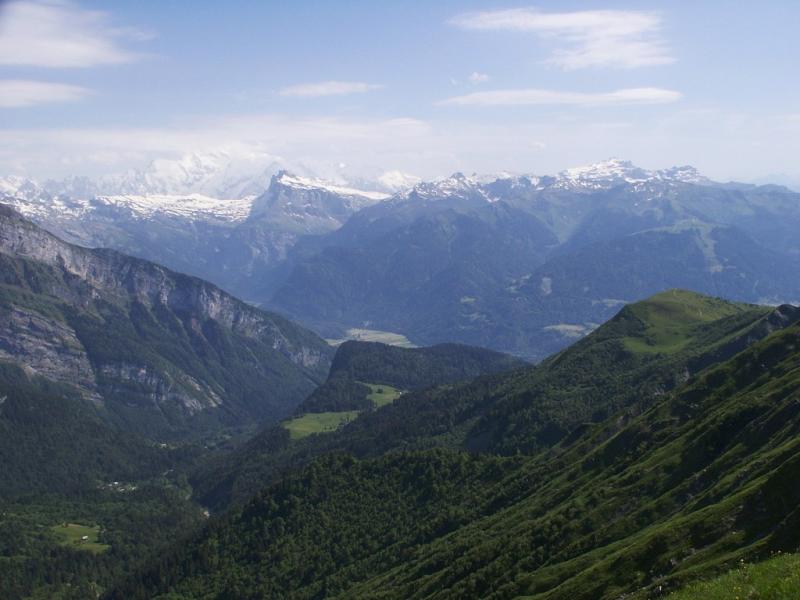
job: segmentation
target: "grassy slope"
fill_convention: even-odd
[[[282,426],[288,430],[292,440],[301,439],[313,434],[326,433],[334,431],[344,424],[356,418],[360,412],[357,411],[343,411],[337,412],[308,413],[283,422]]]
[[[292,419],[283,422],[282,426],[289,431],[291,439],[295,440],[303,438],[313,434],[328,433],[335,431],[358,417],[361,411],[357,410],[349,410],[347,411],[334,411],[312,412],[302,414]],[[368,393],[364,398],[375,408],[379,408],[390,404],[400,397],[402,391],[387,385],[358,382],[361,386],[365,386]]]
[[[75,549],[88,551],[97,554],[105,552],[111,547],[106,544],[99,543],[100,526],[94,525],[85,525],[73,523],[66,523],[58,525],[52,527],[53,532],[61,539],[61,544]]]
[[[621,340],[642,335],[648,326],[633,313],[641,304],[627,306],[617,317],[580,342],[537,367],[485,376],[473,381],[406,393],[398,401],[378,411],[370,411],[324,439],[309,438],[298,444],[288,444],[273,430],[264,431],[230,460],[198,474],[193,482],[203,503],[218,509],[231,501],[244,501],[290,465],[301,464],[329,451],[344,450],[359,456],[374,456],[393,449],[427,448],[436,445],[513,454],[519,451],[530,453],[555,445],[577,427],[602,420],[624,408],[636,405],[640,411],[683,380],[688,372],[734,353],[747,342],[767,334],[771,308],[728,303],[721,312],[732,315],[688,329],[691,337],[681,352],[667,355],[630,353]],[[680,292],[697,304],[718,302],[689,292]],[[322,388],[332,391],[340,378],[332,377]],[[333,365],[349,363],[337,355]],[[355,345],[352,350],[368,349],[368,345]],[[385,381],[363,377],[362,381]]]
[[[637,353],[657,353],[674,354],[685,348],[695,336],[696,330],[702,326],[724,318],[735,316],[743,311],[742,305],[733,304],[720,299],[701,296],[682,290],[670,290],[650,298],[646,303],[638,303],[630,307],[631,314],[647,325],[638,335],[623,338],[623,342],[628,349]]]
[[[742,562],[734,569],[725,574],[714,579],[693,584],[682,590],[668,596],[668,600],[795,600],[800,597],[800,555],[780,555],[756,564]]]
[[[175,584],[188,597],[209,598],[253,589],[272,596],[291,589],[293,597],[387,598],[512,598],[522,596],[538,600],[613,599],[624,593],[643,598],[660,586],[667,591],[739,560],[797,547],[800,499],[800,404],[800,327],[794,325],[773,334],[732,358],[698,373],[671,393],[662,393],[649,408],[628,407],[604,422],[582,427],[547,452],[509,459],[487,456],[472,459],[456,451],[435,450],[412,454],[391,454],[368,460],[322,459],[270,488],[242,509],[216,523],[194,546],[192,554],[178,553],[151,574],[165,586]],[[148,597],[154,589],[121,589],[115,597]],[[706,360],[712,349],[688,358]],[[191,557],[205,556],[203,567]],[[195,575],[180,578],[189,568]]]
[[[620,410],[636,405],[643,411],[655,400],[707,365],[733,355],[754,340],[764,336],[773,326],[768,320],[773,308],[733,303],[681,290],[670,290],[638,303],[626,306],[613,318],[588,337],[542,363],[540,368],[520,372],[509,377],[493,390],[494,404],[468,434],[467,442],[470,447],[504,453],[530,452],[557,443],[580,423],[598,423]]]
[[[375,407],[378,408],[385,406],[393,402],[402,395],[403,391],[388,385],[365,383],[371,390],[367,397],[368,400],[372,402]]]

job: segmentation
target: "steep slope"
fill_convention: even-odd
[[[181,548],[110,594],[109,598],[219,598],[229,596],[274,597],[289,593],[296,598],[534,598],[538,600],[637,598],[653,597],[746,557],[757,557],[798,547],[797,521],[800,412],[798,408],[800,343],[799,310],[785,307],[759,326],[779,328],[757,342],[755,334],[727,340],[743,350],[692,375],[673,390],[659,394],[647,407],[629,406],[594,425],[577,429],[547,452],[506,458],[444,450],[392,453],[362,461],[339,453],[321,459],[275,483],[242,508],[213,522],[188,548]],[[709,320],[705,310],[713,304],[658,299],[654,304],[641,305],[612,325],[626,332],[621,341],[639,355],[674,355],[686,346],[686,332],[694,330],[698,340],[710,331],[700,325],[734,317],[730,306],[717,306],[719,319]],[[727,346],[717,335],[714,356]],[[633,319],[652,318],[640,328]]]
[[[31,377],[15,365],[0,362],[0,460],[3,466],[0,476],[0,498],[4,499],[34,493],[69,494],[85,492],[112,481],[138,481],[164,471],[175,464],[175,453],[113,427],[99,416],[93,406],[87,403],[69,386],[56,384],[40,377]]]
[[[100,404],[107,417],[129,429],[157,438],[212,431],[223,425],[241,426],[279,418],[289,413],[326,374],[332,351],[320,338],[280,317],[252,308],[203,281],[175,273],[154,264],[106,250],[89,250],[65,243],[20,217],[12,209],[3,206],[0,210],[0,258],[2,278],[0,289],[0,358],[55,381],[72,384],[85,399]]]
[[[303,464],[329,451],[348,451],[360,457],[376,456],[394,450],[443,446],[503,454],[534,453],[550,448],[588,424],[600,422],[622,409],[643,410],[701,368],[727,358],[799,317],[790,307],[773,308],[737,304],[676,290],[624,308],[615,318],[581,341],[538,366],[485,376],[468,383],[460,383],[408,393],[380,410],[365,412],[337,432],[292,442],[283,428],[267,429],[222,464],[197,474],[193,482],[203,504],[219,509],[232,501],[241,502],[288,467]],[[362,388],[338,385],[332,389],[349,401]],[[670,352],[663,352],[655,340],[671,340]],[[667,325],[672,315],[683,325],[676,329]]]

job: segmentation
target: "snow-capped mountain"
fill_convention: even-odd
[[[237,223],[245,220],[249,214],[252,206],[253,198],[249,197],[228,200],[209,197],[199,194],[179,195],[169,195],[149,194],[143,195],[98,196],[88,203],[94,209],[113,209],[129,211],[133,215],[141,219],[145,219],[160,215],[166,215],[196,221],[217,221],[227,223]]]
[[[175,160],[156,160],[147,169],[130,171],[122,175],[95,179],[76,177],[40,183],[28,178],[11,176],[0,178],[0,200],[12,205],[23,214],[45,225],[70,223],[70,230],[77,231],[94,218],[129,220],[148,220],[164,218],[235,225],[249,218],[272,224],[276,228],[297,233],[321,233],[338,229],[353,213],[391,198],[394,203],[407,201],[496,202],[515,190],[597,191],[625,184],[639,188],[658,184],[714,185],[693,167],[685,166],[659,170],[646,170],[626,161],[615,159],[565,170],[556,176],[516,175],[505,173],[469,176],[459,173],[434,181],[421,181],[416,177],[396,171],[386,171],[373,182],[361,182],[362,188],[340,180],[326,180],[303,173],[298,174],[281,168],[281,159],[262,153],[238,154],[220,151],[211,153],[188,155]],[[89,242],[89,238],[72,241]]]
[[[648,170],[638,167],[629,161],[617,159],[610,159],[605,161],[584,166],[567,169],[559,173],[554,183],[556,187],[571,189],[602,189],[621,184],[638,184],[656,182],[687,183],[705,185],[712,183],[693,167],[689,166],[674,167],[661,170]]]
[[[0,183],[0,202],[11,205],[23,215],[45,225],[49,223],[73,221],[73,226],[79,227],[80,222],[88,222],[99,215],[106,219],[114,215],[121,220],[131,219],[144,220],[163,216],[198,221],[215,221],[233,223],[244,220],[248,216],[253,200],[253,196],[237,199],[219,199],[195,193],[189,194],[162,194],[80,195],[73,196],[65,193],[51,193],[43,186],[33,181],[16,178],[1,178]]]
[[[419,345],[456,341],[542,359],[618,312],[620,305],[675,286],[750,302],[769,303],[794,302],[800,293],[800,195],[779,187],[713,183],[688,166],[651,171],[617,159],[564,171],[556,176],[512,175],[469,176],[458,173],[437,181],[420,183],[410,191],[357,212],[342,228],[317,241],[266,300],[270,306],[333,337],[351,328],[362,327],[401,333]]]
[[[50,199],[51,195],[42,186],[32,179],[16,176],[7,176],[5,177],[0,177],[0,198],[14,198],[25,199],[31,201],[40,201],[45,202]]]
[[[196,187],[221,190],[216,183],[235,180],[224,176],[245,171],[231,168],[222,173],[215,169],[219,164],[195,157],[177,164],[160,164],[150,171],[116,179],[112,186],[107,179],[71,178],[60,183],[52,181],[41,184],[33,180],[17,177],[0,178],[0,202],[11,205],[22,214],[68,241],[90,247],[111,247],[215,282],[226,288],[242,292],[239,282],[259,274],[263,280],[275,264],[286,260],[288,253],[302,235],[327,233],[338,228],[355,212],[389,198],[389,193],[367,190],[280,170],[258,189],[260,195],[226,198],[189,191],[182,193],[160,193],[154,190],[190,190]],[[237,196],[250,188],[239,186],[231,196]]]
[[[383,172],[376,180],[380,190],[393,194],[406,191],[412,188],[416,185],[422,182],[422,178],[396,170]]]
[[[591,191],[607,189],[620,185],[640,186],[644,184],[680,184],[713,185],[712,181],[700,174],[694,167],[684,166],[658,170],[649,170],[641,168],[628,161],[611,159],[588,165],[566,169],[555,176],[529,174],[517,175],[507,172],[465,175],[460,172],[439,180],[419,182],[409,189],[394,196],[397,201],[413,199],[427,201],[457,198],[473,198],[482,197],[489,202],[497,202],[508,189],[517,189]]]
[[[341,327],[369,327],[400,332],[428,343],[454,340],[537,356],[560,347],[563,325],[588,330],[622,302],[667,285],[713,290],[742,290],[741,281],[749,281],[745,301],[796,298],[796,288],[782,280],[792,279],[800,249],[796,233],[800,219],[797,195],[777,186],[713,183],[691,167],[650,170],[616,159],[570,169],[553,176],[498,172],[484,175],[459,173],[434,181],[418,181],[404,174],[377,170],[374,181],[358,181],[343,166],[324,179],[306,170],[279,169],[261,182],[256,195],[245,195],[245,173],[265,177],[276,165],[225,166],[225,159],[215,155],[155,164],[148,171],[115,180],[78,178],[41,184],[21,177],[0,178],[0,202],[8,203],[61,237],[83,245],[111,247],[207,279],[251,302],[273,307],[338,336]]]
[[[397,200],[437,201],[445,199],[481,197],[489,202],[493,199],[484,188],[482,178],[477,176],[467,176],[459,172],[448,177],[430,182],[420,182],[409,190],[397,195]]]
[[[321,233],[337,229],[355,212],[389,198],[389,194],[380,192],[360,190],[335,184],[327,181],[294,175],[285,171],[280,171],[272,179],[266,192],[252,203],[251,220],[271,223],[289,231],[308,233]]]
[[[197,221],[217,221],[235,223],[247,219],[255,202],[258,214],[279,214],[297,221],[325,218],[329,223],[323,229],[330,230],[355,211],[390,197],[388,193],[362,190],[319,179],[291,174],[283,170],[273,173],[262,185],[258,179],[225,178],[235,170],[230,168],[221,173],[196,156],[189,160],[180,162],[180,166],[170,164],[168,169],[157,169],[146,172],[132,172],[122,177],[97,180],[75,177],[58,182],[51,180],[41,184],[31,179],[15,177],[0,178],[0,201],[12,205],[24,215],[42,222],[54,219],[91,219],[93,213],[99,211],[106,216],[115,210],[120,218],[151,219],[160,215]],[[218,195],[193,191],[197,189],[217,190]],[[202,173],[214,174],[203,179]],[[270,166],[261,175],[271,172]],[[197,166],[196,171],[185,167]]]
[[[265,153],[234,154],[224,151],[206,153],[193,153],[175,160],[163,159],[154,160],[146,169],[129,171],[121,175],[103,178],[96,185],[102,193],[115,195],[128,194],[140,195],[153,194],[178,195],[199,194],[204,196],[225,199],[238,199],[259,194],[266,188],[272,176],[283,167],[281,159]]]

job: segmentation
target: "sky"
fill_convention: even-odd
[[[800,81],[796,67],[800,52],[800,2],[789,0],[747,2],[679,0],[656,2],[381,1],[327,0],[194,2],[173,0],[147,1],[0,0],[0,174],[46,177],[108,174],[193,152],[225,151],[236,157],[273,156],[314,169],[342,168],[366,174],[397,170],[430,179],[455,172],[552,174],[568,167],[618,157],[650,169],[690,164],[714,179],[800,184]]]

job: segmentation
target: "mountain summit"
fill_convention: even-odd
[[[667,182],[701,184],[711,184],[710,180],[700,174],[698,170],[690,166],[673,167],[661,170],[649,170],[641,168],[628,161],[613,158],[605,161],[584,166],[567,169],[561,172],[557,178],[556,185],[567,187],[571,186],[595,189],[621,184],[637,184],[656,181]]]

